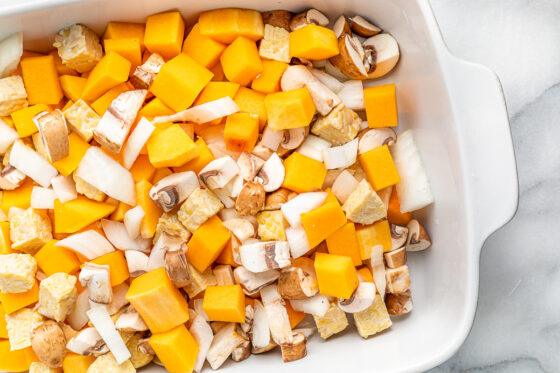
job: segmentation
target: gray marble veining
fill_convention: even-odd
[[[560,212],[560,148],[558,144],[560,137],[560,0],[430,0],[449,50],[459,57],[486,65],[499,74],[506,96],[519,171],[520,201],[518,213],[510,223],[490,237],[484,246],[480,261],[480,284],[478,308],[475,321],[469,337],[456,355],[431,373],[463,372],[474,373],[484,372],[491,373],[560,372],[560,252],[558,248]]]

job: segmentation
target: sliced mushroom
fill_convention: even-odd
[[[150,189],[149,196],[164,212],[169,212],[188,198],[194,190],[200,187],[198,179],[195,173],[191,171],[186,171],[172,174],[160,180]]]
[[[254,304],[253,326],[251,332],[251,341],[254,348],[260,349],[265,348],[270,345],[271,339],[270,334],[270,330],[267,316],[266,311],[262,303],[257,299],[255,299]]]
[[[246,340],[241,333],[236,323],[228,323],[216,333],[207,354],[207,359],[212,369],[214,370],[218,369],[222,365],[238,346],[245,342]]]
[[[383,249],[382,245],[377,245],[372,248],[370,261],[369,266],[372,273],[373,279],[378,292],[382,297],[385,295],[386,289],[386,273],[383,255]]]
[[[407,240],[408,234],[408,228],[400,226],[394,224],[390,224],[391,242],[392,247],[391,250],[395,250],[405,246]]]
[[[63,331],[56,321],[47,320],[35,328],[31,332],[31,347],[41,362],[50,368],[58,368],[62,366],[62,363],[66,355],[66,339]]]
[[[281,349],[283,361],[286,362],[296,361],[305,357],[307,353],[306,349],[307,341],[306,337],[303,333],[295,332],[293,334],[293,339],[292,343],[286,344],[281,345]]]
[[[236,362],[240,362],[250,357],[251,353],[251,344],[249,340],[246,340],[233,350],[232,355],[232,360]]]
[[[365,310],[370,307],[374,300],[376,295],[376,288],[374,283],[368,282],[360,282],[357,288],[349,299],[338,299],[338,307],[343,311],[347,313],[357,313]]]
[[[239,175],[246,181],[252,181],[256,176],[265,163],[265,161],[258,157],[252,154],[246,152],[242,152],[237,161],[237,164],[239,168]]]
[[[305,126],[307,127],[302,127],[284,130],[284,136],[281,145],[284,149],[291,150],[298,148],[302,144],[309,132],[309,126]]]
[[[363,50],[362,45],[349,35],[347,34],[340,37],[338,43],[340,54],[330,58],[330,62],[349,78],[354,79],[366,79],[368,76],[368,72],[365,67],[364,62]]]
[[[131,277],[135,278],[147,272],[149,257],[145,254],[139,251],[133,250],[128,250],[124,252],[127,263],[128,269]]]
[[[262,184],[250,181],[244,185],[239,194],[235,203],[235,210],[239,215],[243,216],[247,216],[256,215],[264,206],[266,193],[265,192],[266,188]],[[240,238],[241,242],[244,240]],[[283,170],[283,164],[282,166],[282,172]]]
[[[259,273],[255,273],[248,270],[244,266],[239,266],[233,271],[235,282],[241,285],[244,291],[248,295],[254,295],[260,291],[260,290],[276,281],[279,278],[280,274],[278,270],[271,270]]]
[[[101,336],[94,327],[89,327],[80,331],[78,335],[68,341],[66,348],[70,351],[85,356],[102,354],[108,352],[109,350]]]
[[[143,338],[139,340],[137,346],[139,351],[145,354],[151,355],[155,355],[155,352],[149,343],[149,338]],[[194,338],[194,334],[192,332],[193,336]]]
[[[276,343],[280,345],[293,343],[293,337],[290,322],[284,301],[278,292],[276,285],[269,285],[261,290],[260,292],[263,304],[267,315],[271,336]]]
[[[276,10],[272,11],[263,12],[262,14],[263,24],[269,24],[273,26],[283,28],[288,31],[290,31],[290,21],[293,15],[293,13],[289,11],[285,10]]]
[[[349,34],[351,35],[352,32],[350,24],[348,21],[347,17],[343,15],[340,15],[335,22],[332,28],[337,38],[339,38],[344,35]]]
[[[234,285],[235,283],[234,274],[231,266],[229,265],[218,265],[213,268],[213,273],[219,286],[228,285]]]
[[[254,320],[254,309],[253,305],[249,304],[247,304],[245,308],[245,322],[239,324],[241,330],[246,334],[252,333],[252,329]]]
[[[361,132],[359,135],[359,142],[358,149],[359,155],[383,145],[393,145],[397,140],[397,136],[394,130],[388,127],[382,128],[371,128]]]
[[[182,250],[180,251],[167,251],[165,254],[165,267],[168,275],[170,279],[174,286],[178,288],[187,286],[190,282],[187,259],[185,254]]]
[[[50,162],[56,162],[68,156],[69,152],[69,143],[68,130],[65,117],[61,110],[57,109],[50,112],[45,111],[39,113],[33,117],[33,121],[38,129],[46,154]]]
[[[270,157],[265,163],[260,171],[257,176],[256,179],[260,181],[264,188],[264,192],[271,192],[275,191],[280,188],[284,180],[285,174],[285,169],[281,159],[275,152]]]
[[[125,332],[139,332],[148,330],[147,326],[137,311],[130,305],[124,312],[120,314],[115,323],[115,327],[120,331]]]
[[[145,89],[138,89],[123,92],[113,100],[111,104],[93,131],[93,135],[96,141],[105,148],[116,154],[120,153],[122,147],[137,116],[138,112],[144,103],[148,91]]]
[[[407,225],[408,231],[408,237],[406,243],[406,251],[421,251],[426,249],[431,246],[431,242],[430,238],[428,234],[421,224],[416,219],[412,219]]]
[[[330,302],[329,298],[325,295],[321,294],[317,294],[310,298],[298,300],[290,300],[290,303],[293,309],[296,311],[321,317],[325,315],[328,310],[330,306]]]
[[[88,287],[89,291],[89,300],[99,304],[107,304],[111,303],[113,296],[109,273],[110,269],[110,265],[102,265],[86,262],[80,272],[79,277],[80,282],[83,287]]]
[[[166,260],[165,256],[168,251],[186,252],[186,243],[178,236],[171,235],[165,232],[162,232],[152,248],[149,258],[147,267],[147,271],[151,271],[158,268],[166,266]]]
[[[409,288],[410,284],[410,277],[409,273],[408,266],[405,265],[400,267],[387,269],[386,273],[387,287],[387,291],[390,293],[397,294],[405,292]]]
[[[269,241],[267,242],[257,242],[240,246],[239,251],[242,263],[250,272],[259,273],[274,269],[284,268],[291,264],[288,243],[284,241]]]
[[[210,347],[214,338],[212,329],[205,319],[198,315],[193,318],[189,330],[193,337],[196,341],[199,347],[199,349],[194,367],[194,371],[198,373],[201,371],[206,359],[207,354]]]
[[[401,248],[384,253],[384,256],[387,267],[392,268],[397,268],[402,266],[406,264],[407,258],[407,254],[406,249],[405,247],[401,247]]]
[[[21,172],[10,164],[4,167],[0,173],[0,189],[5,190],[13,190],[17,188],[22,185],[26,178],[26,175]]]
[[[264,353],[270,351],[274,349],[279,345],[272,340],[269,341],[271,342],[267,346],[260,348],[253,346],[252,350],[252,354],[259,354]]]
[[[126,295],[129,289],[129,285],[125,282],[116,286],[112,288],[113,294],[113,298],[111,303],[106,306],[107,310],[110,315],[114,315],[118,313],[122,309],[130,303],[126,298]]]
[[[206,186],[211,189],[216,189],[225,187],[233,178],[239,174],[239,169],[234,159],[228,156],[215,159],[206,165],[199,173],[199,177]]]
[[[252,152],[252,154],[264,160],[268,160],[274,153],[273,151],[259,142],[260,143],[257,143]]]
[[[315,9],[309,9],[292,17],[290,23],[290,30],[294,31],[309,24],[319,25],[324,27],[329,24],[329,20],[324,14],[319,11]]]
[[[375,58],[373,59],[374,63],[372,66],[373,70],[369,70],[368,79],[372,79],[381,77],[387,74],[395,67],[399,60],[400,56],[399,47],[397,41],[389,34],[383,33],[371,37],[364,42],[363,46],[366,50],[372,47]]]
[[[148,89],[154,81],[155,77],[159,72],[161,68],[165,62],[163,58],[157,53],[152,53],[144,63],[136,68],[133,74],[130,79],[130,83],[137,89]]]
[[[385,301],[389,315],[399,315],[403,315],[410,312],[413,308],[413,304],[410,289],[402,293],[398,294],[387,294]]]
[[[281,188],[274,192],[267,195],[265,201],[265,205],[263,209],[267,211],[277,210],[280,209],[282,204],[288,202],[288,197],[291,193],[288,189]]]
[[[278,291],[283,298],[291,300],[294,299],[305,299],[313,296],[318,293],[318,284],[316,275],[312,260],[305,257],[299,257],[301,258],[294,259],[291,267],[285,268],[282,270],[278,281]]]
[[[369,22],[360,16],[355,16],[351,18],[352,24],[351,28],[353,32],[360,36],[365,37],[370,37],[379,34],[382,30],[378,27]]]

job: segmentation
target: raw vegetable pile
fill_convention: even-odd
[[[84,24],[73,24],[54,35],[54,50],[47,54],[24,51],[21,32],[0,41],[0,184],[0,371],[117,373],[132,372],[154,361],[172,372],[200,372],[207,361],[216,370],[230,358],[236,362],[270,350],[280,350],[284,363],[306,357],[308,340],[316,330],[323,340],[348,328],[350,316],[363,339],[390,327],[392,318],[412,311],[407,252],[423,250],[431,246],[430,237],[412,213],[434,202],[429,182],[411,131],[396,134],[397,104],[395,85],[366,81],[389,74],[399,60],[399,47],[394,38],[363,18],[340,16],[329,29],[330,20],[315,8],[296,15],[286,11],[261,12],[242,9],[221,9],[205,12],[187,30],[180,12],[149,15],[145,24],[110,22],[101,38]]]

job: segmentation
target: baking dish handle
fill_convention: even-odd
[[[466,188],[469,221],[476,238],[480,240],[480,246],[491,234],[510,220],[515,213],[518,203],[518,183],[516,163],[505,100],[501,85],[496,74],[486,67],[450,56],[447,66],[452,104],[461,144],[465,167]]]

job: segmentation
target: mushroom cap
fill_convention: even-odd
[[[376,148],[383,145],[390,145],[394,144],[397,140],[397,136],[395,131],[391,128],[387,127],[381,128],[370,128],[363,131],[359,134],[359,140],[358,151],[360,155],[368,151]]]
[[[348,21],[347,17],[343,15],[340,15],[335,22],[332,28],[337,38],[339,38],[344,35],[349,34],[351,35],[352,32],[350,24]]]
[[[66,339],[63,331],[59,325],[54,320],[47,320],[35,328],[31,333],[31,347],[41,362],[51,368],[58,368],[62,366],[62,363],[66,355]]]
[[[384,33],[383,34],[379,34],[369,38],[363,44],[364,48],[373,47],[375,51],[375,67],[373,71],[369,72],[368,77],[370,79],[378,78],[383,76],[390,72],[395,67],[399,60],[400,56],[399,47],[397,42],[390,34]]]
[[[407,225],[408,231],[408,238],[406,242],[406,251],[419,251],[427,249],[431,246],[431,242],[430,238],[428,234],[422,225],[416,219],[412,219]]]
[[[263,187],[265,192],[271,192],[275,191],[280,188],[284,180],[285,174],[285,169],[283,163],[277,153],[273,153],[269,159],[265,163],[260,171],[257,176],[262,182]]]
[[[378,27],[374,25],[362,17],[360,16],[355,16],[351,18],[352,24],[351,28],[353,32],[360,36],[365,37],[370,37],[380,33],[382,30]]]
[[[339,38],[338,43],[340,54],[330,58],[330,62],[349,78],[354,79],[365,79],[368,77],[368,73],[364,65],[363,58],[363,49],[360,43],[349,35],[345,34]]]
[[[257,182],[249,181],[244,185],[239,194],[235,203],[235,210],[239,215],[244,216],[249,216],[257,214],[264,206],[266,194],[265,191],[265,186]]]
[[[347,313],[357,313],[362,311],[370,307],[374,300],[376,293],[376,288],[374,283],[370,282],[360,282],[358,286],[352,295],[349,299],[338,299],[338,305],[341,310]]]

